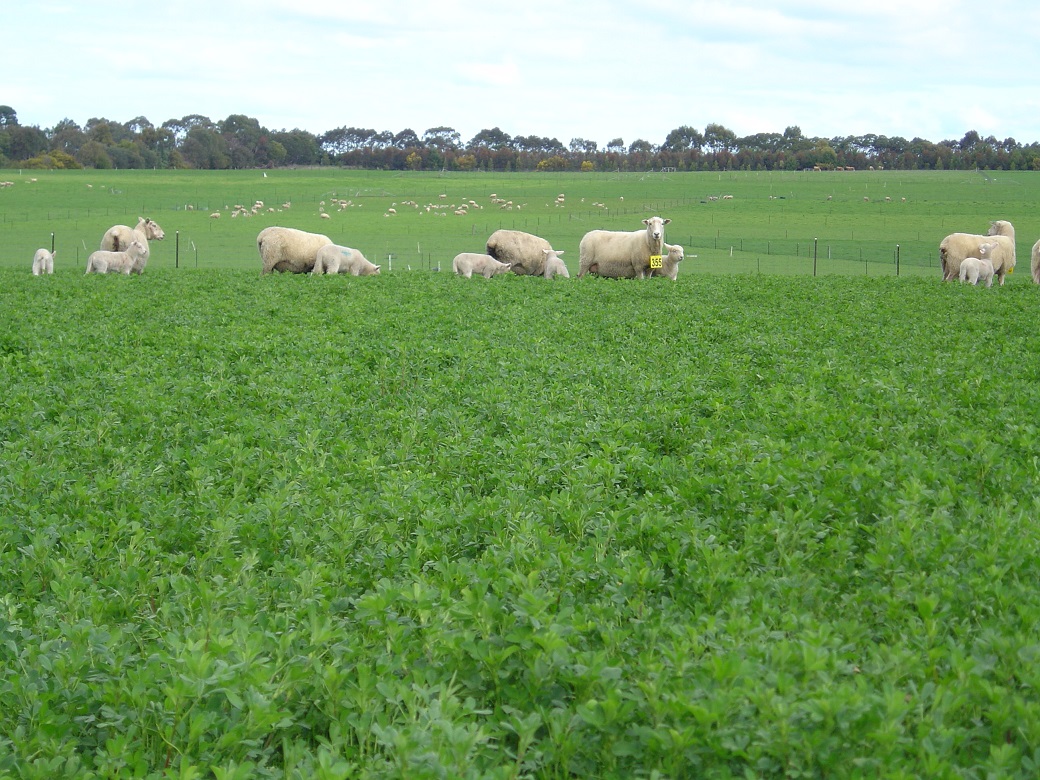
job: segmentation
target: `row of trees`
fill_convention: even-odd
[[[466,142],[453,127],[431,127],[420,136],[409,128],[396,133],[344,126],[318,135],[300,129],[271,131],[254,119],[237,113],[215,123],[203,115],[190,115],[155,126],[143,116],[124,122],[92,117],[83,127],[66,118],[50,129],[21,125],[13,108],[0,105],[0,167],[35,167],[244,169],[262,167],[336,165],[375,169],[524,171],[605,170],[639,171],[673,168],[677,170],[793,170],[812,168],[976,169],[1040,170],[1040,143],[1020,144],[1014,139],[982,138],[974,129],[958,140],[932,141],[870,134],[826,139],[806,137],[796,125],[780,133],[760,133],[741,138],[721,124],[709,123],[703,131],[687,125],[675,129],[658,145],[639,138],[628,145],[619,137],[600,147],[596,141],[573,137],[566,146],[556,138],[510,135],[498,128],[484,129]]]

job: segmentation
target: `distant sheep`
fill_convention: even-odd
[[[1040,239],[1033,246],[1031,252],[1031,271],[1032,277],[1035,283],[1040,284]]]
[[[569,272],[564,262],[560,257],[565,251],[559,250],[548,249],[544,251],[545,257],[543,277],[550,280],[556,276],[561,276],[565,278],[569,278]]]
[[[1003,285],[1005,275],[1011,272],[1016,263],[1015,230],[1009,221],[1000,220],[992,222],[987,236],[963,233],[954,233],[945,237],[940,244],[940,258],[944,282],[959,278],[960,263],[967,257],[981,257],[981,247],[985,244],[996,242],[997,246],[992,252],[989,257],[1001,285]]]
[[[545,239],[523,231],[501,229],[491,234],[486,243],[486,253],[498,261],[510,264],[513,272],[518,275],[545,275],[546,252],[552,250],[552,245]]]
[[[163,229],[154,221],[140,216],[137,225],[133,228],[123,225],[116,225],[110,228],[104,235],[100,246],[101,250],[116,252],[126,250],[132,241],[136,241],[142,244],[145,251],[139,262],[139,267],[135,269],[136,274],[142,272],[150,256],[149,240],[163,240],[165,236]]]
[[[48,274],[53,274],[53,259],[55,254],[44,248],[40,248],[35,253],[32,265],[32,274],[36,276]]]
[[[327,236],[286,227],[274,226],[263,229],[257,236],[257,246],[262,262],[262,275],[276,272],[307,273],[313,271],[318,250],[334,242]]]
[[[349,274],[353,276],[379,275],[381,266],[373,264],[365,258],[361,252],[355,249],[333,244],[328,244],[318,249],[312,271],[312,275],[333,274]]]
[[[650,256],[662,254],[664,242],[664,228],[671,220],[655,216],[642,221],[646,229],[628,232],[596,230],[586,233],[579,245],[579,278],[590,272],[603,276],[615,278],[645,278],[649,275]]]
[[[454,256],[452,267],[455,274],[469,278],[475,273],[489,279],[493,276],[510,271],[510,264],[501,262],[488,254],[471,253],[465,252]]]
[[[678,269],[678,265],[684,258],[684,248],[680,245],[675,245],[663,244],[663,250],[660,268],[651,268],[648,276],[655,277],[665,277],[674,281],[677,280]]]
[[[85,274],[121,273],[128,276],[133,272],[141,273],[138,267],[147,252],[146,248],[140,241],[132,241],[125,251],[117,251],[99,250],[94,252],[89,256]]]

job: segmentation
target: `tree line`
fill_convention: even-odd
[[[452,127],[433,127],[420,135],[408,128],[399,132],[344,126],[317,135],[305,130],[268,130],[254,118],[236,113],[216,122],[196,113],[155,126],[143,115],[125,122],[93,117],[83,126],[66,118],[50,129],[20,125],[14,108],[0,105],[0,167],[125,169],[142,168],[237,169],[324,165],[387,170],[582,171],[639,171],[669,169],[680,171],[833,169],[838,168],[1040,170],[1040,144],[982,136],[972,129],[959,139],[935,141],[872,134],[829,138],[806,137],[798,126],[787,127],[783,133],[762,133],[741,137],[719,123],[710,123],[702,130],[687,125],[674,129],[658,145],[640,138],[628,144],[619,136],[602,147],[595,141],[574,137],[566,145],[556,138],[508,134],[497,127],[482,130],[467,141]]]

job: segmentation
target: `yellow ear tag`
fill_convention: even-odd
[[[652,269],[661,269],[663,266],[662,259],[662,255],[649,255],[649,267]]]

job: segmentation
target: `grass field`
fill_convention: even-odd
[[[1033,205],[1040,201],[1040,178],[1030,172],[904,172],[898,171],[647,174],[408,174],[321,169],[223,172],[117,171],[7,172],[3,177],[15,184],[0,191],[0,267],[28,267],[36,247],[55,245],[61,268],[82,267],[108,227],[147,216],[157,220],[169,237],[152,251],[152,267],[259,268],[254,236],[264,227],[275,223],[326,233],[338,243],[358,248],[386,271],[445,267],[459,251],[482,251],[487,237],[501,226],[540,234],[565,251],[572,270],[577,267],[577,246],[582,234],[593,228],[636,229],[649,213],[671,218],[667,238],[698,257],[684,264],[683,273],[716,272],[808,273],[894,276],[898,246],[900,274],[938,275],[937,243],[951,231],[984,232],[992,219],[1009,219],[1017,229],[1021,258],[1040,234],[1040,219]],[[232,218],[235,204],[250,207],[259,199],[265,207],[257,216]],[[479,205],[464,217],[436,207],[471,201]],[[509,211],[491,203],[491,194],[514,204]],[[560,192],[566,195],[564,207],[554,205]],[[330,219],[318,217],[322,202]],[[333,199],[352,203],[340,210]],[[730,194],[733,200],[708,200]],[[392,206],[397,216],[384,216]]]
[[[1003,289],[943,284],[926,264],[899,280],[880,270],[810,279],[757,270],[744,250],[743,274],[706,273],[687,260],[678,281],[459,279],[448,273],[395,272],[368,278],[260,275],[251,242],[261,217],[209,220],[210,197],[195,213],[160,204],[187,200],[191,175],[154,173],[157,191],[114,173],[125,193],[98,193],[102,180],[80,172],[0,191],[0,205],[39,197],[24,225],[4,210],[0,348],[0,777],[152,778],[1035,777],[1040,771],[1040,530],[1040,357],[1034,333],[1038,298],[1023,261]],[[906,204],[825,195],[828,178],[784,178],[822,190],[769,201],[765,178],[740,174],[721,180],[732,201],[699,202],[711,178],[694,178],[653,206],[695,237],[742,232],[780,241],[773,205],[810,236],[817,209],[840,208],[851,232],[874,220],[888,243],[943,217],[922,194],[943,191],[972,225],[1000,216],[1015,221],[1025,259],[1030,177],[908,177]],[[54,277],[31,277],[32,224],[99,235],[116,213],[85,215],[72,200],[97,196],[143,207],[170,233],[197,226],[200,261],[174,268],[168,240],[141,277],[87,276],[60,261]],[[365,207],[299,226],[409,224],[381,216],[390,203],[447,193],[534,199],[540,178],[455,179],[373,176]],[[301,172],[298,186],[264,198],[258,174],[219,175],[200,185],[239,202],[319,199],[339,191],[334,172]],[[549,194],[600,201],[611,178],[588,179],[550,179]],[[448,246],[481,218],[409,216],[446,226],[435,238]],[[566,250],[593,219],[564,213],[553,223]],[[68,193],[65,215],[40,218],[47,187]],[[907,207],[919,218],[893,227],[883,209]],[[634,219],[632,179],[618,221]]]

